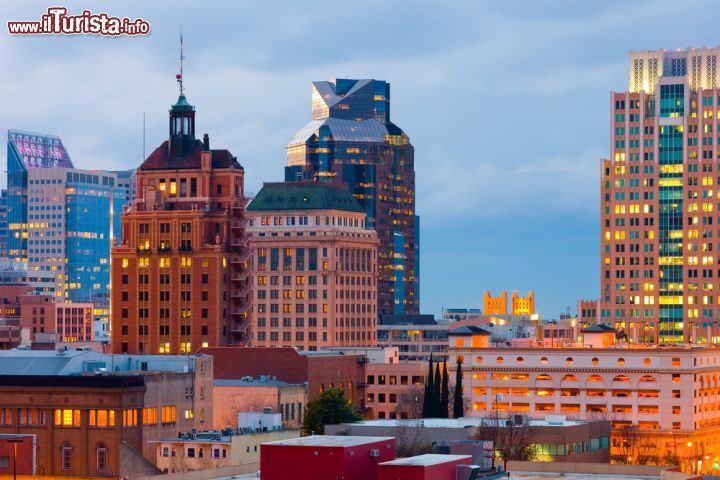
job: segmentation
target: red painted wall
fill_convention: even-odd
[[[421,466],[399,465],[383,465],[379,466],[379,473],[378,480],[455,480],[456,476],[456,466],[464,464],[470,465],[472,458],[467,458],[425,467]]]
[[[295,480],[376,480],[378,476],[378,464],[395,459],[395,451],[394,440],[390,440],[345,448],[339,447],[305,446],[273,445],[261,445],[261,470],[263,480],[286,480],[291,477]],[[371,457],[369,452],[373,449],[380,450],[380,457]]]
[[[32,436],[21,436],[17,437],[11,436],[2,436],[0,439],[0,457],[9,457],[8,467],[0,467],[0,475],[12,475],[13,471],[13,444],[8,441],[9,437],[22,439],[22,443],[17,443],[17,475],[33,475],[33,470],[34,448],[33,444],[34,440]]]

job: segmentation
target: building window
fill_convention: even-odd
[[[56,409],[55,412],[54,426],[67,426],[76,427],[80,426],[80,410],[74,409]]]
[[[115,410],[89,410],[89,425],[95,427],[115,427]]]
[[[61,448],[61,464],[63,470],[72,470],[72,448],[69,442],[65,442]]]
[[[96,450],[97,472],[105,472],[107,467],[107,449],[104,444],[100,443]]]
[[[186,457],[190,458],[194,458],[195,456],[195,448],[193,447],[188,447],[187,450]]]

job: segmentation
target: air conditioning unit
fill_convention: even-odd
[[[380,450],[376,449],[372,449],[371,451],[370,449],[370,456],[373,457],[379,457],[380,455]]]

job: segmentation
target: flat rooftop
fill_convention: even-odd
[[[392,461],[384,462],[378,465],[392,465],[415,466],[429,466],[453,462],[460,460],[469,459],[473,458],[469,455],[432,454],[425,454],[417,456],[398,459]]]
[[[431,418],[415,420],[389,419],[367,420],[352,423],[353,427],[361,426],[374,427],[401,427],[450,428],[459,428],[478,427],[482,425],[483,417],[465,417],[457,419],[451,419]],[[565,427],[581,425],[591,423],[590,421],[574,420],[569,420],[564,418],[531,419],[529,421],[530,426],[544,426]]]
[[[517,473],[511,472],[509,479],[526,480],[594,480],[598,478],[599,474],[560,473],[539,473],[521,472]],[[651,480],[656,480],[662,478],[658,476],[625,475],[602,474],[603,478],[609,480],[640,480],[644,479]]]
[[[296,446],[321,447],[349,447],[362,445],[381,442],[388,442],[395,439],[391,437],[349,436],[315,435],[264,443],[261,445]]]

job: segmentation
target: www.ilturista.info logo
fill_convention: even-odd
[[[150,23],[140,18],[133,20],[111,16],[106,13],[93,14],[90,10],[85,10],[79,15],[67,15],[67,7],[50,7],[42,17],[40,21],[7,21],[8,32],[13,35],[45,35],[49,34],[70,35],[87,34],[109,36],[134,35],[148,35],[150,31]]]

